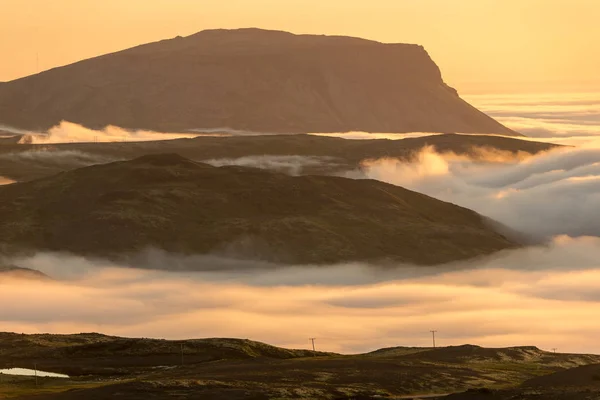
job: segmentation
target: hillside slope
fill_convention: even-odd
[[[47,400],[88,399],[103,400],[117,397],[135,400],[178,398],[227,399],[331,399],[335,400],[397,398],[423,398],[418,394],[435,393],[441,394],[472,389],[468,393],[447,398],[520,400],[551,399],[556,397],[540,396],[537,387],[533,390],[519,388],[519,384],[532,378],[550,374],[564,369],[564,365],[582,365],[598,361],[598,356],[545,353],[533,348],[486,349],[473,346],[459,346],[449,349],[452,354],[464,350],[487,355],[493,353],[514,354],[517,358],[484,359],[473,358],[469,360],[450,358],[444,361],[394,354],[385,355],[390,348],[368,354],[346,355],[280,348],[249,340],[233,339],[208,339],[173,341],[150,339],[132,339],[93,334],[63,335],[29,335],[0,333],[0,367],[28,367],[34,363],[42,370],[69,374],[71,379],[42,379],[1,377],[0,392],[21,399]],[[515,388],[508,391],[472,390],[484,386],[495,388]],[[588,397],[557,397],[563,400],[597,399],[588,392]],[[431,349],[413,347],[412,352],[426,356]],[[537,352],[542,358],[519,357],[523,353]],[[539,394],[531,397],[520,397],[520,393]]]
[[[213,159],[234,159],[244,157],[311,157],[315,161],[310,168],[304,167],[299,172],[303,174],[329,174],[347,171],[358,168],[362,160],[388,157],[407,159],[426,146],[432,146],[440,152],[453,152],[460,155],[467,155],[477,159],[487,154],[500,154],[512,157],[533,155],[560,147],[554,144],[487,135],[470,135],[443,134],[397,140],[378,139],[362,140],[349,140],[340,138],[309,135],[282,135],[211,137],[146,142],[80,143],[69,143],[50,145],[30,145],[0,142],[0,175],[19,181],[37,179],[70,169],[94,164],[133,158],[149,154],[175,153],[197,161]]]
[[[391,260],[423,264],[435,264],[474,257],[518,246],[491,228],[480,215],[470,210],[395,186],[372,180],[356,180],[327,176],[292,176],[258,169],[242,167],[216,167],[191,161],[175,154],[161,154],[69,171],[48,178],[0,187],[0,236],[6,244],[21,247],[71,252],[88,255],[108,256],[129,253],[151,247],[182,253],[207,254],[284,263],[330,263],[365,260]]]
[[[90,127],[101,127],[112,124],[122,127],[171,131],[198,129],[230,128],[249,131],[294,133],[363,131],[380,132],[444,132],[517,134],[463,101],[454,90],[444,83],[439,69],[421,46],[404,44],[386,44],[355,38],[302,35],[254,29],[204,31],[188,37],[178,37],[79,62],[0,85],[0,122],[20,128],[45,130],[65,119]]]

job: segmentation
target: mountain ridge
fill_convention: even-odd
[[[85,60],[0,85],[0,121],[20,128],[46,130],[64,120],[96,128],[109,125],[163,131],[224,128],[277,133],[337,132],[359,131],[404,133],[421,131],[425,132],[496,133],[514,136],[518,135],[465,102],[443,80],[439,69],[422,46],[409,44],[387,44],[355,38],[290,34],[278,31],[251,29],[203,31],[190,36],[160,41]]]

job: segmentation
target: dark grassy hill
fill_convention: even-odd
[[[419,394],[442,394],[471,389],[468,393],[452,396],[447,399],[500,399],[504,400],[545,399],[586,399],[594,397],[567,397],[539,396],[553,392],[518,387],[522,382],[537,376],[548,375],[563,369],[556,360],[567,361],[572,364],[598,361],[598,356],[550,354],[545,358],[532,360],[506,359],[467,362],[461,359],[433,361],[428,357],[386,355],[390,349],[383,349],[369,354],[345,355],[298,350],[289,350],[247,340],[231,339],[209,339],[178,341],[118,338],[96,334],[62,335],[22,335],[5,333],[0,335],[0,367],[15,366],[27,368],[34,363],[42,370],[71,374],[71,379],[39,378],[37,387],[33,378],[12,378],[0,375],[0,392],[11,398],[49,400],[94,399],[101,400],[119,397],[134,400],[183,398],[226,399],[346,399],[407,398],[420,399]],[[469,346],[483,353],[516,352],[533,348],[486,349]],[[426,355],[431,349],[412,348],[412,354]],[[453,352],[466,346],[438,349]],[[487,385],[495,390],[472,390]],[[184,350],[183,366],[181,360],[181,345]]]
[[[183,254],[208,254],[281,263],[331,263],[362,260],[377,261],[391,260],[410,263],[433,264],[475,257],[518,246],[491,228],[481,216],[473,211],[395,186],[372,180],[360,180],[323,176],[292,176],[258,169],[232,166],[219,168],[189,160],[175,154],[163,154],[68,171],[49,178],[0,187],[0,238],[8,245],[39,250],[67,251],[84,255],[117,256],[152,247]]]
[[[359,167],[361,160],[388,157],[407,159],[425,146],[434,146],[439,152],[453,152],[460,155],[467,155],[477,158],[482,156],[479,150],[483,149],[515,155],[520,154],[533,154],[559,147],[551,144],[494,136],[445,134],[425,137],[396,140],[375,139],[367,140],[350,140],[339,138],[304,135],[285,135],[217,137],[202,137],[167,141],[128,143],[72,143],[49,145],[25,145],[13,144],[0,145],[0,175],[20,181],[40,178],[73,168],[116,160],[129,159],[149,154],[176,153],[196,161],[225,158],[236,158],[254,156],[299,156],[327,158],[326,162],[301,170],[305,173],[320,174],[340,172]]]
[[[593,388],[600,389],[600,364],[593,364],[591,365],[585,365],[580,367],[562,371],[550,375],[534,378],[525,382],[523,386],[527,387],[562,388],[576,387],[583,388]]]
[[[74,376],[91,375],[100,375],[105,376],[135,374],[158,367],[184,364],[189,365],[226,360],[246,360],[263,358],[286,359],[331,355],[331,353],[285,349],[249,340],[220,338],[174,341],[140,338],[135,339],[115,337],[98,334],[56,335],[43,334],[35,335],[23,335],[8,333],[0,333],[0,368],[23,367],[27,368],[31,363],[37,363],[42,368]]]
[[[381,349],[368,354],[379,357],[401,357],[405,359],[410,359],[433,362],[452,363],[524,363],[546,365],[555,365],[564,368],[569,368],[584,364],[593,364],[598,357],[594,356],[571,354],[557,354],[539,349],[533,346],[526,346],[502,348],[487,348],[471,345],[442,347],[434,349],[397,347],[393,348]]]

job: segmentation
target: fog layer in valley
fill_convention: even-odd
[[[508,127],[536,140],[554,142],[552,143],[579,145],[592,141],[600,135],[600,93],[564,93],[550,94],[478,95],[464,96],[470,103]]]
[[[117,335],[174,338],[205,337],[233,337],[250,338],[284,346],[306,348],[308,337],[317,337],[317,348],[331,351],[360,352],[386,346],[403,345],[429,346],[428,330],[438,329],[440,345],[472,343],[488,346],[537,345],[547,349],[557,347],[562,351],[600,352],[595,340],[600,331],[600,322],[596,318],[600,310],[600,239],[559,237],[547,248],[532,248],[504,253],[488,259],[419,272],[416,268],[406,266],[384,269],[374,266],[359,264],[318,267],[301,266],[275,269],[267,268],[250,272],[174,273],[125,268],[106,262],[94,262],[71,256],[43,254],[17,261],[20,266],[35,268],[54,276],[56,280],[16,280],[7,276],[0,279],[0,302],[11,305],[0,310],[0,321],[4,330],[20,332],[69,332],[98,331]],[[163,258],[165,265],[183,262],[176,257]],[[195,263],[215,261],[196,258]]]
[[[414,162],[409,164],[395,159],[383,159],[364,162],[364,171],[348,176],[364,176],[401,186],[472,209],[519,231],[541,238],[564,234],[575,236],[586,235],[600,236],[600,221],[597,216],[600,199],[600,148],[569,148],[538,155],[520,162],[510,163],[474,163],[453,155],[442,155],[429,148],[417,155]]]
[[[93,130],[74,123],[63,121],[59,125],[52,128],[47,132],[40,133],[34,132],[28,132],[21,141],[22,143],[45,144],[97,142],[147,141],[165,140],[196,137],[199,134],[191,133],[165,133],[141,130],[132,131],[113,126],[109,126],[100,130]]]
[[[14,183],[14,181],[10,179],[0,176],[0,185],[5,185],[9,184]]]
[[[291,175],[299,175],[304,172],[304,168],[311,168],[335,164],[336,160],[331,157],[323,157],[313,156],[309,157],[303,156],[281,156],[265,155],[263,156],[249,156],[231,159],[218,159],[202,160],[206,163],[218,167],[229,165],[233,165],[245,167],[250,167],[273,170]]]

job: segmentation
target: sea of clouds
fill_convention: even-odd
[[[381,159],[364,161],[362,170],[345,174],[350,177],[375,179],[411,189],[433,197],[472,209],[511,228],[540,240],[563,234],[574,236],[600,236],[600,220],[597,216],[600,208],[600,147],[560,149],[534,156],[522,161],[497,163],[473,162],[469,159],[451,154],[439,154],[432,148],[426,148],[416,155],[411,163],[396,159]]]
[[[438,345],[476,344],[486,346],[536,345],[544,349],[557,348],[563,352],[600,352],[596,339],[600,333],[600,218],[600,149],[594,117],[594,100],[585,96],[564,101],[543,98],[538,101],[510,98],[490,99],[487,110],[515,129],[526,128],[523,132],[550,141],[567,142],[578,145],[528,157],[479,157],[474,160],[428,148],[421,149],[410,162],[394,159],[365,160],[360,169],[345,172],[346,177],[377,179],[416,190],[437,198],[471,208],[545,244],[500,253],[486,258],[434,267],[420,267],[408,265],[382,266],[357,263],[329,266],[282,266],[222,259],[206,256],[186,257],[154,251],[139,256],[134,269],[103,260],[92,260],[65,254],[43,253],[4,262],[48,273],[50,279],[25,281],[5,273],[0,281],[0,323],[5,331],[63,333],[67,332],[98,331],[116,335],[171,338],[224,337],[249,338],[287,347],[308,348],[308,337],[316,337],[318,349],[351,353],[391,346],[430,346],[429,330],[438,329]],[[328,160],[274,159],[269,157],[210,161],[216,165],[243,165],[297,172],[296,167]]]
[[[505,125],[535,140],[546,141],[563,144],[579,145],[589,143],[597,139],[600,134],[600,93],[549,93],[547,94],[519,94],[462,96],[469,102],[487,114],[493,117]]]
[[[319,349],[349,353],[362,352],[395,345],[429,346],[429,329],[438,329],[440,345],[476,344],[490,346],[534,345],[574,352],[600,352],[600,347],[595,339],[600,332],[600,321],[596,318],[600,310],[600,239],[559,237],[548,246],[505,252],[486,259],[443,267],[419,269],[411,266],[382,267],[362,264],[315,266],[268,267],[251,271],[173,272],[127,268],[105,261],[92,261],[73,256],[41,253],[18,261],[19,265],[40,270],[52,276],[54,280],[21,280],[8,276],[0,278],[0,303],[7,305],[0,312],[3,330],[21,332],[68,332],[97,331],[116,335],[166,338],[231,337],[250,338],[282,346],[306,348],[308,337],[317,337]],[[173,255],[163,258],[164,265],[192,262],[198,267],[203,263],[215,263],[214,258],[182,260]]]

